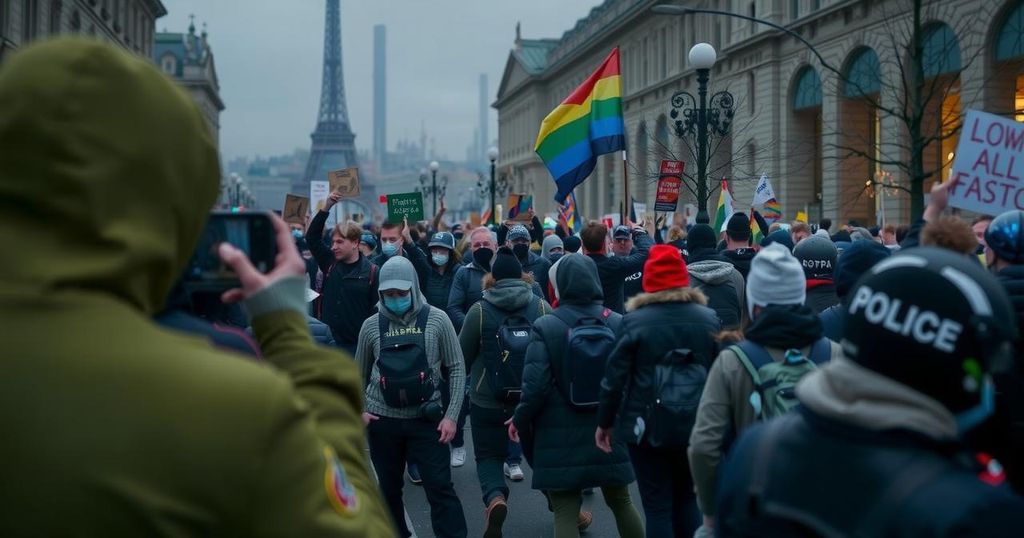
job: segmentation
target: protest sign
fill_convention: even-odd
[[[358,173],[358,168],[354,167],[332,171],[327,174],[332,192],[339,192],[343,197],[350,198],[357,197],[360,193],[360,187]]]
[[[655,206],[655,211],[659,212],[663,211],[668,212],[675,211],[677,206],[682,180],[682,175],[686,164],[681,161],[673,161],[663,160],[661,163],[661,170],[659,180],[657,186],[657,192]]]
[[[963,125],[950,177],[949,194],[949,205],[983,214],[996,215],[1012,209],[1024,209],[1024,125],[1012,120],[976,110],[969,110]]]
[[[473,228],[480,226],[482,222],[481,218],[481,214],[477,212],[472,212],[470,215],[470,222]]]
[[[398,223],[403,222],[403,218],[407,217],[409,222],[416,222],[424,219],[424,211],[422,194],[417,192],[410,193],[392,194],[387,195],[387,222]]]
[[[530,221],[531,219],[529,212],[533,205],[533,195],[525,194],[510,194],[507,201],[508,211],[507,218],[511,220],[520,221]]]
[[[609,230],[609,231],[621,223],[621,215],[617,213],[613,214],[607,214],[602,217],[602,221]]]
[[[305,225],[305,219],[309,212],[310,198],[305,197],[292,194],[287,194],[282,215],[283,219],[290,224],[294,224]]]
[[[326,201],[330,193],[330,186],[328,181],[310,181],[310,203],[311,207],[315,208],[315,212],[321,211],[324,207]]]
[[[637,223],[641,223],[645,216],[647,211],[647,207],[646,203],[638,202],[634,200],[632,203],[633,215],[632,213],[633,222]]]

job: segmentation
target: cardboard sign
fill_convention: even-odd
[[[360,187],[358,173],[358,168],[354,167],[340,170],[332,171],[328,173],[328,177],[330,186],[332,192],[339,192],[343,197],[350,198],[357,197],[360,193]]]
[[[533,205],[533,196],[526,194],[510,194],[507,201],[508,211],[507,218],[516,221],[530,221],[529,211]]]
[[[309,212],[310,198],[287,193],[282,216],[285,221],[291,224],[305,225],[305,219]]]
[[[646,203],[643,203],[634,201],[632,202],[633,210],[633,214],[635,218],[635,223],[642,223],[646,215],[647,209]]]
[[[661,163],[661,170],[657,188],[655,207],[656,212],[664,211],[667,212],[675,211],[677,207],[682,181],[682,176],[686,165],[681,161],[673,161],[663,160]]]
[[[951,172],[949,191],[949,205],[984,214],[997,215],[1009,210],[1024,209],[1024,124],[1012,120],[976,110],[969,110],[960,133],[960,138]]]
[[[470,215],[470,222],[473,228],[481,226],[482,221],[480,213],[476,212],[472,212]]]
[[[310,206],[314,208],[316,213],[322,210],[330,193],[330,184],[326,181],[310,181]]]
[[[422,220],[424,219],[424,207],[422,193],[415,192],[411,193],[391,194],[387,195],[387,221],[393,223],[401,223],[406,216],[410,223]]]

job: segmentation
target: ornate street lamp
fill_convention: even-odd
[[[487,153],[490,163],[490,220],[489,224],[492,225],[496,224],[495,203],[496,171],[496,161],[499,156],[499,149],[493,146],[488,149]]]
[[[689,50],[689,62],[697,71],[698,93],[697,99],[687,91],[676,92],[671,99],[672,110],[670,115],[674,122],[675,135],[679,137],[695,136],[697,148],[697,202],[698,206],[697,223],[709,223],[709,216],[707,209],[708,194],[707,175],[709,136],[723,137],[728,135],[734,113],[734,97],[727,91],[723,90],[715,93],[708,100],[707,93],[710,71],[717,58],[716,50],[709,43],[698,43]]]

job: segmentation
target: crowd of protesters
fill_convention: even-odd
[[[273,270],[261,274],[242,250],[223,243],[217,253],[239,276],[241,286],[212,299],[189,295],[178,278],[195,247],[219,188],[219,158],[198,110],[187,95],[147,62],[93,40],[61,39],[27,48],[0,68],[0,238],[14,256],[0,267],[0,347],[4,352],[0,391],[4,430],[0,536],[98,535],[411,536],[404,511],[405,478],[424,487],[435,536],[468,537],[465,508],[480,500],[486,538],[505,536],[508,517],[536,517],[515,511],[507,480],[524,480],[523,459],[532,471],[531,487],[546,497],[555,538],[579,536],[594,519],[581,505],[585,491],[599,489],[622,537],[757,536],[1016,536],[1024,525],[1024,384],[1019,363],[1024,312],[1024,211],[965,220],[947,208],[947,185],[936,183],[923,218],[906,227],[775,221],[755,243],[748,214],[735,213],[721,229],[679,219],[664,227],[652,217],[611,227],[597,221],[546,227],[538,216],[486,226],[447,221],[444,207],[432,222],[327,223],[341,195],[334,193],[307,223],[290,225],[273,215],[278,251]],[[464,430],[469,419],[480,492],[456,491],[451,472],[465,464]],[[635,481],[641,497],[638,509],[629,492]]]

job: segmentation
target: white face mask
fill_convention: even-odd
[[[432,254],[432,260],[435,265],[439,266],[443,266],[447,264],[449,259],[449,254]]]

